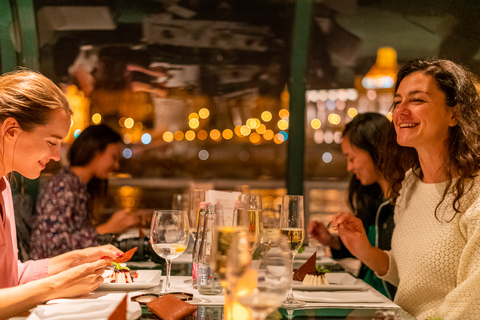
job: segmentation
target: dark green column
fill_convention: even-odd
[[[12,17],[12,11],[9,0],[4,0],[0,2],[0,55],[1,73],[12,71],[16,67],[17,63],[17,57],[15,49],[13,44],[11,40],[11,33],[13,32]]]
[[[16,7],[18,14],[19,24],[20,28],[19,32],[22,40],[21,47],[22,53],[21,51],[20,62],[21,66],[35,70],[39,70],[39,54],[36,24],[36,18],[34,9],[33,0],[16,0]]]
[[[286,170],[287,176],[287,191],[289,195],[303,195],[304,166],[305,130],[305,101],[306,77],[310,32],[314,0],[297,0],[295,3],[295,10],[293,26],[290,77],[289,89],[290,95],[289,136],[287,142],[287,166]]]

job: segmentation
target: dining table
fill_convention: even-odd
[[[295,297],[306,302],[304,306],[297,308],[286,308],[280,307],[269,315],[267,319],[292,319],[371,320],[383,319],[392,320],[411,320],[415,319],[399,306],[366,283],[338,267],[336,261],[328,257],[319,257],[318,261],[336,271],[331,273],[332,279],[341,279],[338,283],[339,291],[334,288],[326,289],[305,290],[299,285],[293,287]],[[161,293],[164,276],[163,265],[149,261],[141,262],[131,262],[126,263],[130,268],[137,271],[138,277],[133,284],[103,284],[98,289],[87,295],[72,299],[59,299],[50,301],[33,309],[28,313],[10,319],[15,320],[46,320],[73,319],[106,320],[117,304],[126,297],[127,305],[127,319],[131,320],[158,319],[146,306],[131,300],[135,296]],[[185,319],[198,320],[224,320],[224,314],[223,309],[225,301],[224,294],[214,295],[201,295],[192,285],[191,268],[191,255],[185,254],[173,261],[170,291],[192,294],[193,298],[187,302],[197,306],[197,312]],[[302,262],[310,253],[299,255],[297,264]]]

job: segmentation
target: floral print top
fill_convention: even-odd
[[[89,215],[89,200],[90,196],[87,191],[87,187],[71,169],[67,167],[62,169],[55,175],[51,178],[41,190],[36,203],[36,211],[33,218],[32,225],[31,246],[30,259],[41,259],[55,256],[69,251],[98,245],[96,228],[91,225]]]

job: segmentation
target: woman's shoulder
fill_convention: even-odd
[[[56,192],[63,190],[67,190],[78,191],[84,188],[85,186],[81,181],[69,167],[64,167],[58,172],[52,176],[46,184],[44,189]]]

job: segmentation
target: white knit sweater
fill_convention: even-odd
[[[420,319],[427,319],[431,317],[438,317],[444,320],[480,320],[480,177],[476,178],[471,189],[461,200],[461,213],[456,215],[451,221],[454,212],[452,208],[453,195],[449,193],[437,212],[438,221],[434,212],[442,196],[446,183],[430,184],[423,183],[410,171],[406,176],[395,210],[395,228],[392,240],[392,249],[389,253],[390,259],[389,272],[382,278],[398,286],[395,302],[412,315]]]

